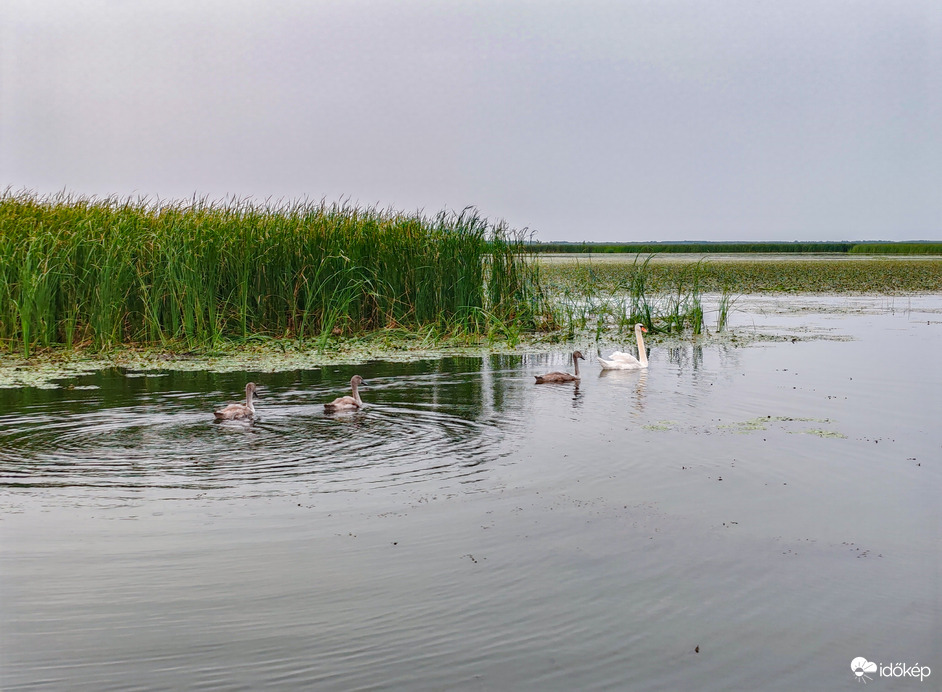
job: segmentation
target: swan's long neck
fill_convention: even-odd
[[[577,378],[579,375],[579,359],[574,355],[573,354],[574,370],[574,374]]]
[[[648,366],[648,360],[645,347],[642,330],[636,330],[637,342],[639,356],[638,356],[640,363],[644,366]]]
[[[247,388],[246,391],[246,405],[249,410],[253,413],[255,412],[254,401],[254,390]]]
[[[358,406],[362,406],[362,401],[359,395],[358,390],[358,386],[356,382],[351,382],[352,390],[352,396],[356,401]]]

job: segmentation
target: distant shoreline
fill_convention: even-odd
[[[599,242],[531,242],[526,245],[527,250],[535,254],[688,254],[763,254],[767,253],[793,255],[823,254],[899,255],[910,256],[933,255],[942,256],[942,241],[921,240],[917,241],[871,241],[743,242],[700,241],[611,243]]]
[[[834,252],[806,253],[745,252],[741,253],[648,253],[644,254],[630,253],[600,252],[596,253],[536,253],[536,262],[550,264],[583,261],[603,263],[609,262],[622,263],[648,260],[655,263],[695,263],[699,261],[714,262],[767,262],[830,261],[843,262],[847,261],[866,262],[933,261],[942,263],[942,254],[921,254],[913,255],[891,254],[869,254]]]

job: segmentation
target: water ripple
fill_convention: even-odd
[[[404,389],[408,403],[398,403],[396,378],[379,379],[373,393],[386,400],[353,413],[326,415],[321,404],[336,392],[336,387],[264,393],[256,421],[214,421],[206,397],[172,392],[156,397],[152,391],[125,405],[100,409],[63,406],[61,401],[0,418],[0,487],[225,488],[254,483],[275,484],[303,480],[318,484],[323,491],[403,484],[436,476],[451,478],[477,475],[486,463],[509,453],[504,441],[510,424],[492,408],[467,408],[434,401],[442,394],[425,391],[436,383],[433,376],[398,384],[399,395]]]

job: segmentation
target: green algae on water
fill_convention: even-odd
[[[662,420],[651,424],[647,424],[643,426],[644,429],[654,431],[668,431],[676,429],[678,422],[671,420]]]
[[[840,439],[847,439],[847,436],[839,432],[820,429],[807,429],[802,431],[789,431],[790,433],[797,434],[808,434],[823,438]]]
[[[766,431],[773,424],[791,434],[813,434],[820,437],[841,438],[847,438],[843,434],[822,429],[790,430],[787,424],[800,422],[805,423],[811,422],[825,424],[834,423],[830,419],[784,416],[774,416],[770,415],[716,426],[720,429],[727,430],[739,434],[747,434],[759,431]]]
[[[268,342],[250,345],[242,344],[221,346],[211,351],[174,353],[155,349],[118,348],[103,352],[47,350],[27,358],[17,354],[0,354],[0,388],[32,387],[53,388],[61,386],[60,381],[88,375],[104,370],[119,369],[128,377],[158,377],[169,371],[252,372],[274,372],[315,369],[329,366],[359,364],[374,360],[397,362],[465,355],[519,353],[520,349],[501,342],[488,345],[463,341],[442,341],[435,344],[422,344],[418,339],[387,340],[385,345],[359,340],[337,340],[327,351],[299,348],[296,342]]]

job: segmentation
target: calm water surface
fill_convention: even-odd
[[[108,690],[218,689],[417,690],[827,690],[856,689],[851,659],[929,665],[942,680],[942,602],[940,580],[942,457],[942,296],[907,298],[742,298],[733,319],[742,327],[800,338],[747,345],[652,347],[648,372],[602,372],[591,354],[580,385],[534,385],[532,375],[569,367],[565,352],[462,358],[273,374],[133,373],[113,371],[62,382],[60,390],[0,389],[0,689]],[[258,419],[252,424],[213,422],[212,409],[240,397],[247,378],[261,384]],[[354,372],[366,378],[367,411],[326,417],[321,404],[344,393]],[[880,684],[935,690],[936,681],[879,680]]]

